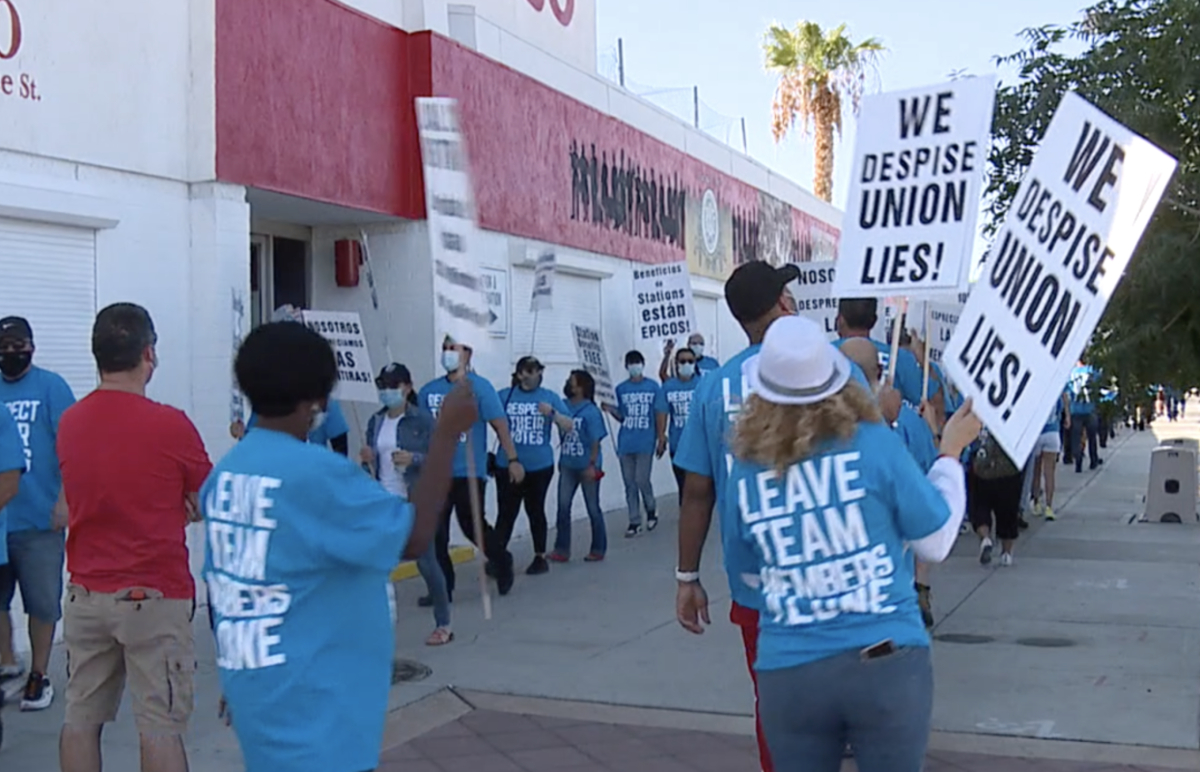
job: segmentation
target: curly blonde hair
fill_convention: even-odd
[[[882,422],[883,418],[875,402],[865,389],[855,382],[851,382],[830,397],[809,405],[782,405],[769,402],[756,395],[751,395],[744,406],[732,430],[731,447],[737,458],[780,470],[811,456],[819,445],[830,440],[848,440],[854,435],[860,422]]]

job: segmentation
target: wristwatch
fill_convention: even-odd
[[[700,575],[698,571],[683,571],[676,568],[676,578],[679,583],[699,583]]]

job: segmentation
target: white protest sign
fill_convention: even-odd
[[[966,397],[973,397],[975,411],[1013,460],[1026,459],[1049,413],[1091,337],[1175,169],[1176,161],[1072,92],[1063,98],[1012,204],[980,278],[970,294],[945,353],[945,369]]]
[[[906,325],[909,329],[917,331],[923,340],[928,339],[931,362],[940,364],[943,358],[946,345],[951,339],[968,296],[966,291],[953,296],[948,296],[910,303],[907,316]]]
[[[355,312],[333,312],[304,310],[302,314],[303,323],[323,336],[333,346],[338,368],[338,381],[332,395],[333,399],[342,401],[378,403],[378,393],[374,382],[375,376],[371,363],[359,314]]]
[[[572,324],[572,328],[577,352],[581,367],[591,375],[595,382],[595,399],[601,406],[606,405],[617,406],[615,390],[608,366],[608,361],[599,329],[584,327]]]
[[[697,330],[690,277],[686,261],[665,264],[638,266],[633,271],[633,287],[635,302],[635,339],[642,341],[659,341],[667,339],[685,338]]]
[[[835,274],[835,261],[814,261],[794,265],[800,271],[797,280],[788,285],[796,301],[798,313],[822,325],[830,340],[836,340],[838,336],[835,322],[838,314],[838,301],[832,291]]]
[[[988,153],[995,89],[995,77],[966,78],[941,85],[865,97],[858,122],[851,182],[839,248],[839,270],[834,290],[837,297],[916,297],[956,290],[966,286]]]
[[[476,216],[465,142],[460,130],[456,100],[447,98],[422,98],[415,99],[423,166],[428,214],[428,227],[434,264],[433,278],[435,333],[439,343],[445,334],[479,352],[488,343],[493,314],[483,289],[482,272],[473,251],[477,242]]]
[[[536,261],[530,311],[535,312],[552,309],[553,282],[556,270],[556,257],[554,251],[548,250],[538,255]]]

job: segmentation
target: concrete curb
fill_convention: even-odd
[[[418,576],[419,572],[415,561],[404,561],[393,570],[390,576],[392,582],[404,581]],[[473,560],[476,554],[475,548],[471,546],[454,546],[449,550],[452,563],[456,565]]]

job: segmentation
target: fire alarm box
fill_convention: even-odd
[[[337,287],[357,287],[359,283],[359,275],[362,259],[361,244],[355,240],[344,239],[335,242],[335,279]]]

